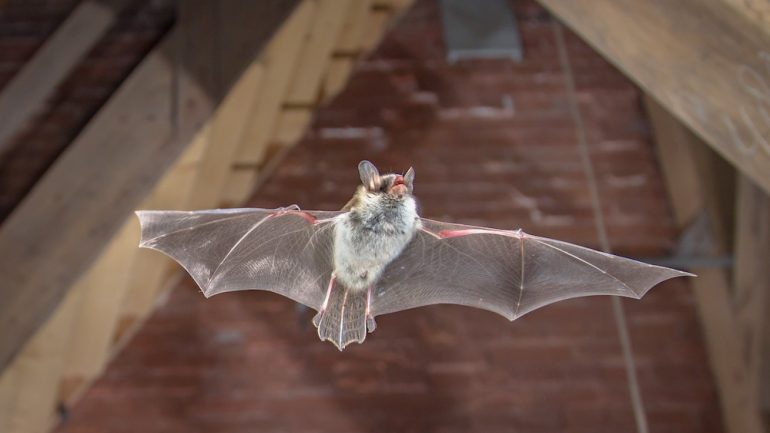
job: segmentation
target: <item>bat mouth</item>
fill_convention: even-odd
[[[403,176],[397,175],[388,189],[389,195],[396,197],[400,197],[407,193],[408,189],[407,185],[405,184]]]

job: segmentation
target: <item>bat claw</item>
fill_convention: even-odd
[[[373,316],[369,315],[368,315],[366,319],[366,323],[367,329],[369,333],[373,333],[375,330],[377,326]]]

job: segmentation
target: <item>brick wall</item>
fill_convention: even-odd
[[[232,293],[204,300],[188,279],[174,292],[85,397],[58,432],[435,432],[635,432],[622,355],[608,298],[598,297],[565,301],[536,311],[513,323],[488,312],[454,306],[433,306],[378,318],[378,328],[362,346],[354,345],[342,352],[316,338],[308,312],[298,311],[292,302],[269,293]],[[524,62],[478,61],[446,64],[436,1],[420,0],[389,35],[378,50],[358,68],[346,90],[330,105],[320,110],[311,130],[252,199],[252,206],[275,207],[296,203],[307,209],[336,209],[343,205],[358,181],[356,163],[366,157],[383,169],[403,171],[414,165],[417,175],[415,187],[423,216],[504,228],[522,227],[529,232],[593,246],[598,245],[585,172],[578,157],[575,126],[569,112],[564,71],[558,59],[551,17],[532,1],[513,1],[525,49]],[[665,254],[675,235],[636,87],[568,31],[567,43],[612,247],[617,252],[636,256]],[[651,432],[721,432],[718,406],[687,281],[677,280],[657,287],[642,301],[624,301]]]

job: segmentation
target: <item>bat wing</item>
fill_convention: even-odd
[[[332,273],[333,261],[334,217],[341,212],[300,211],[296,208],[274,210],[258,209],[235,209],[187,212],[179,211],[137,211],[141,226],[141,246],[161,251],[182,265],[191,275],[206,297],[225,292],[243,290],[267,290],[280,294],[317,310],[323,302],[326,286]]]
[[[595,295],[613,295],[640,298],[656,284],[674,277],[692,275],[687,273],[607,254],[564,242],[530,235],[520,231],[506,231],[446,223],[422,219],[423,227],[400,256],[387,267],[379,282],[372,300],[371,311],[374,316],[432,304],[457,304],[489,310],[513,320],[535,309],[564,299]]]

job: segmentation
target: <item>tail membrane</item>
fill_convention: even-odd
[[[361,343],[365,340],[367,331],[366,322],[367,292],[359,290],[351,290],[338,283],[331,289],[326,307],[313,318],[313,324],[317,327],[319,338],[333,343],[339,350],[343,350],[347,345],[353,342]]]

